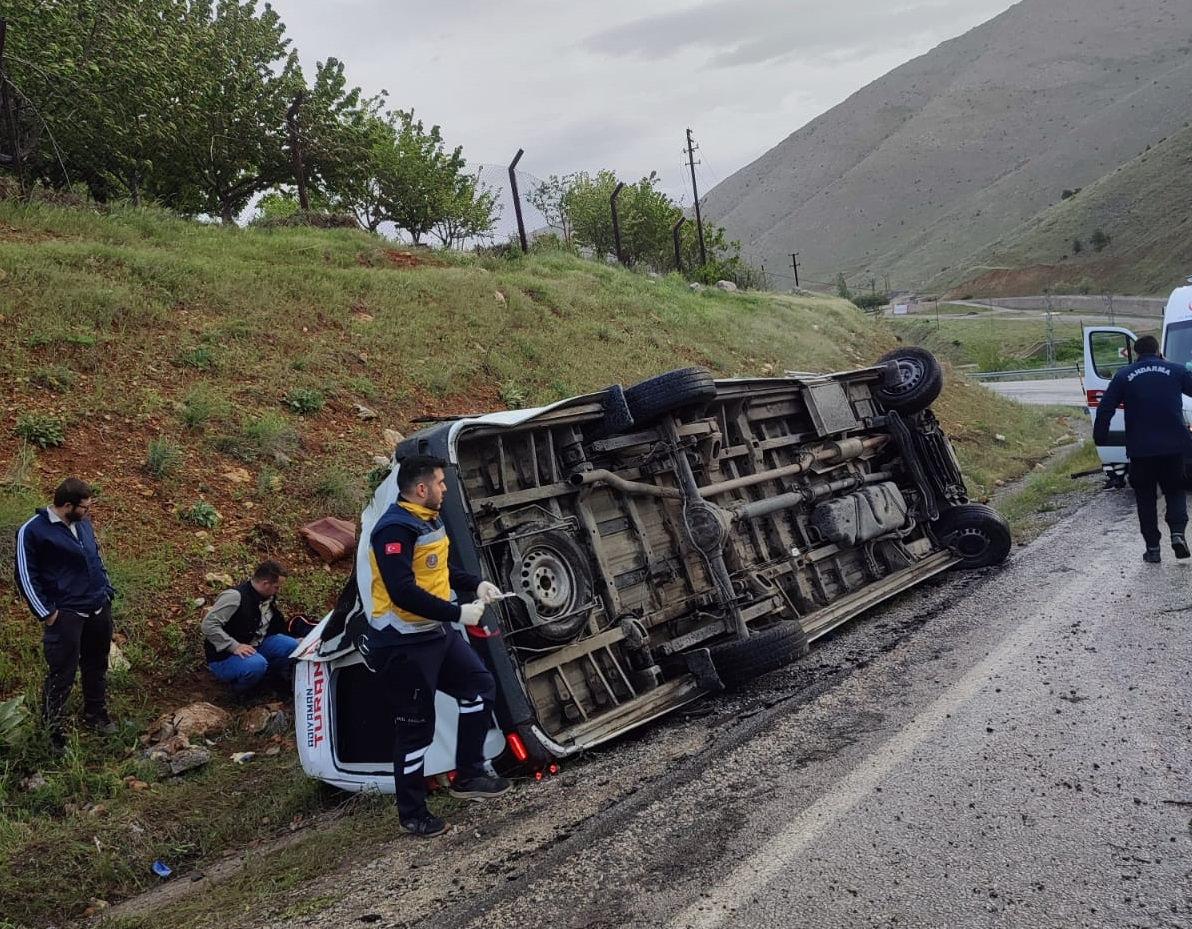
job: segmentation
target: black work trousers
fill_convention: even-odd
[[[1183,534],[1188,521],[1187,499],[1183,483],[1184,456],[1177,454],[1173,455],[1138,457],[1131,458],[1129,464],[1129,480],[1135,492],[1140,531],[1147,547],[1159,547],[1161,540],[1157,512],[1157,489],[1161,489],[1165,497],[1166,507],[1165,520],[1172,534]]]
[[[397,806],[402,820],[427,813],[424,762],[435,736],[435,692],[441,691],[459,702],[459,718],[456,748],[456,771],[459,778],[467,778],[484,774],[483,745],[490,726],[495,689],[493,677],[466,640],[451,627],[443,635],[416,640],[379,651],[375,650],[368,656],[369,668],[384,676],[395,719],[393,759]]]
[[[81,670],[84,716],[90,719],[106,720],[106,676],[113,629],[110,602],[98,614],[86,615],[59,609],[55,623],[43,627],[43,650],[48,668],[43,689],[42,712],[48,731],[61,735],[65,707],[77,673]]]

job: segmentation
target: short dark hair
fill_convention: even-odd
[[[418,483],[423,482],[432,477],[436,469],[444,469],[448,466],[444,460],[428,455],[417,454],[405,457],[399,461],[398,488],[403,495],[412,490]]]
[[[260,563],[256,568],[252,576],[252,580],[274,582],[278,581],[282,578],[288,576],[288,572],[281,564],[274,560],[267,560]]]
[[[1156,338],[1150,335],[1146,335],[1136,340],[1134,347],[1136,355],[1151,355],[1158,354],[1159,350],[1159,344]]]
[[[60,507],[67,504],[78,505],[84,501],[93,497],[93,491],[89,484],[76,477],[68,477],[54,491],[53,501],[54,505]]]

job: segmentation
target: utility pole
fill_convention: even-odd
[[[688,157],[688,163],[691,177],[700,253],[701,267],[707,264],[705,243],[696,177],[694,167],[698,162],[694,159],[694,155],[698,148],[693,142],[692,131],[689,127],[686,131],[687,145],[685,153]]]
[[[801,289],[799,279],[798,259],[799,253],[796,252],[791,254],[792,265],[796,289]]]
[[[1055,353],[1053,306],[1052,298],[1049,292],[1045,294],[1046,306],[1046,312],[1045,316],[1046,322],[1046,351],[1047,365],[1049,368],[1054,367],[1056,362]]]

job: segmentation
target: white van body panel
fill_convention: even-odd
[[[1189,285],[1176,288],[1171,294],[1165,307],[1160,336],[1161,350],[1165,358],[1192,369],[1192,278]],[[1099,332],[1111,332],[1126,334],[1132,344],[1136,337],[1132,331],[1120,327],[1099,326],[1085,328],[1083,334],[1084,362],[1084,381],[1090,417],[1095,419],[1100,397],[1110,380],[1097,373],[1092,351],[1093,334]],[[1107,469],[1119,467],[1128,462],[1124,446],[1099,447],[1097,449],[1102,463]],[[1125,431],[1125,410],[1117,410],[1109,427],[1113,432]],[[1185,421],[1192,424],[1192,397],[1184,396],[1183,403]]]

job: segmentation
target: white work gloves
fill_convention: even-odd
[[[495,585],[487,581],[482,581],[476,590],[477,598],[486,605],[502,598],[502,591]]]
[[[468,603],[460,605],[460,618],[459,622],[466,626],[476,626],[480,623],[484,613],[485,608],[485,604],[479,601]]]

